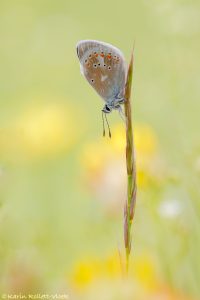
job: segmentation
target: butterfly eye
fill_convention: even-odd
[[[105,108],[107,112],[110,112],[111,111],[109,107],[106,105],[105,104]]]

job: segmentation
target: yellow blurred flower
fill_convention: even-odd
[[[139,124],[135,126],[134,135],[134,139],[136,147],[136,151],[142,155],[140,156],[149,156],[147,157],[153,156],[157,153],[158,149],[158,141],[156,135],[154,131],[149,125],[145,124]]]
[[[81,154],[81,162],[85,171],[84,176],[85,174],[86,182],[89,184],[90,188],[101,201],[105,203],[109,212],[121,211],[124,201],[126,193],[126,161],[125,163],[126,155],[125,150],[126,146],[125,125],[121,123],[114,126],[112,130],[112,138],[110,139],[101,137],[94,141],[86,144]],[[155,182],[159,182],[162,177],[163,169],[162,160],[160,159],[158,147],[158,140],[154,131],[148,124],[137,124],[134,128],[134,134],[136,153],[137,177],[137,182],[139,187],[146,187],[150,183]]]
[[[135,259],[131,266],[130,271],[133,277],[137,279],[141,284],[142,282],[143,287],[149,291],[152,291],[156,289],[158,285],[158,279],[155,272],[155,266],[153,260],[147,255],[141,255],[143,256],[138,256],[137,259]]]
[[[129,277],[124,277],[120,265],[119,256],[117,253],[102,259],[87,258],[77,263],[74,267],[71,274],[71,282],[75,292],[81,295],[82,299],[104,299],[105,296],[108,300],[119,299],[155,300],[159,299],[172,300],[189,300],[188,296],[184,296],[180,293],[177,293],[166,286],[168,285],[163,284],[157,274],[154,261],[149,255],[145,254],[134,257],[134,260],[130,263]],[[106,291],[106,294],[103,292]]]
[[[107,276],[111,278],[115,277],[119,277],[122,271],[121,268],[119,254],[117,253],[115,254],[113,254],[113,255],[106,258],[103,265],[103,273],[107,275]]]
[[[84,288],[90,285],[95,281],[107,278],[108,279],[114,279],[121,278],[123,271],[120,262],[119,254],[116,253],[103,259],[99,260],[92,258],[93,257],[84,259],[76,264],[72,272],[72,282],[76,288]],[[151,258],[147,256],[136,257],[130,266],[130,278],[138,282],[143,285],[143,288],[154,289],[158,282],[156,277],[154,264]]]
[[[74,269],[72,273],[72,283],[75,287],[79,289],[83,289],[91,284],[97,277],[98,279],[98,274],[100,274],[101,265],[99,261],[96,260],[91,258],[87,258],[77,263],[74,267]]]
[[[80,131],[75,122],[77,116],[74,112],[71,107],[51,102],[39,105],[32,105],[24,110],[11,124],[8,131],[8,136],[4,138],[3,145],[4,151],[8,157],[9,156],[17,160],[51,157],[69,149],[74,143]]]
[[[113,128],[112,133],[112,138],[110,139],[100,137],[96,141],[88,143],[85,146],[82,153],[81,161],[85,168],[89,171],[93,172],[94,174],[99,172],[102,168],[104,164],[105,164],[109,161],[122,155],[125,148],[125,132],[123,124],[118,124]]]
[[[104,166],[108,164],[111,161],[123,159],[125,163],[125,149],[126,145],[125,128],[124,124],[120,123],[115,126],[112,131],[112,139],[106,139],[100,138],[96,141],[86,144],[82,154],[82,162],[86,170],[92,175],[98,174],[103,172]],[[142,186],[146,184],[148,177],[153,174],[152,170],[152,166],[158,156],[158,141],[155,133],[151,127],[145,124],[137,124],[134,129],[134,138],[136,151],[138,176],[138,184]]]
[[[109,145],[110,143],[112,150],[112,152],[116,153],[116,155],[119,154],[120,156],[122,152],[123,154],[125,149],[126,143],[126,137],[125,128],[125,124],[121,123],[117,124],[116,124],[112,131],[112,136],[111,140],[106,140]]]
[[[82,286],[90,284],[92,280],[98,280],[101,278],[114,278],[122,276],[122,270],[121,268],[119,255],[117,252],[103,259],[98,259],[91,257],[80,262],[75,265],[74,270],[72,276],[73,282],[78,286]],[[156,281],[155,270],[154,264],[151,258],[146,255],[141,255],[140,257],[136,257],[134,261],[130,266],[130,276],[136,279],[149,287],[154,287]]]

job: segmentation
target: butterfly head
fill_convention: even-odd
[[[107,113],[105,114],[111,113],[112,109],[112,107],[107,104],[103,107],[102,112]]]
[[[110,113],[111,113],[112,110],[121,110],[121,103],[122,105],[125,101],[126,100],[122,97],[120,97],[117,95],[114,100],[108,101],[108,103],[106,103],[102,110],[103,112],[107,114]]]

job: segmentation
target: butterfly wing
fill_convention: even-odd
[[[80,61],[81,71],[87,80],[90,84],[103,99],[108,103],[116,98],[116,96],[123,98],[126,75],[126,65],[124,57],[121,51],[115,47],[109,44],[102,42],[91,40],[82,40],[77,45],[77,54]]]

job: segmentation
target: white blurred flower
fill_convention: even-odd
[[[180,201],[176,199],[171,199],[173,200],[165,200],[161,202],[158,208],[158,211],[161,216],[167,218],[174,218],[180,215],[182,211],[182,206]]]

